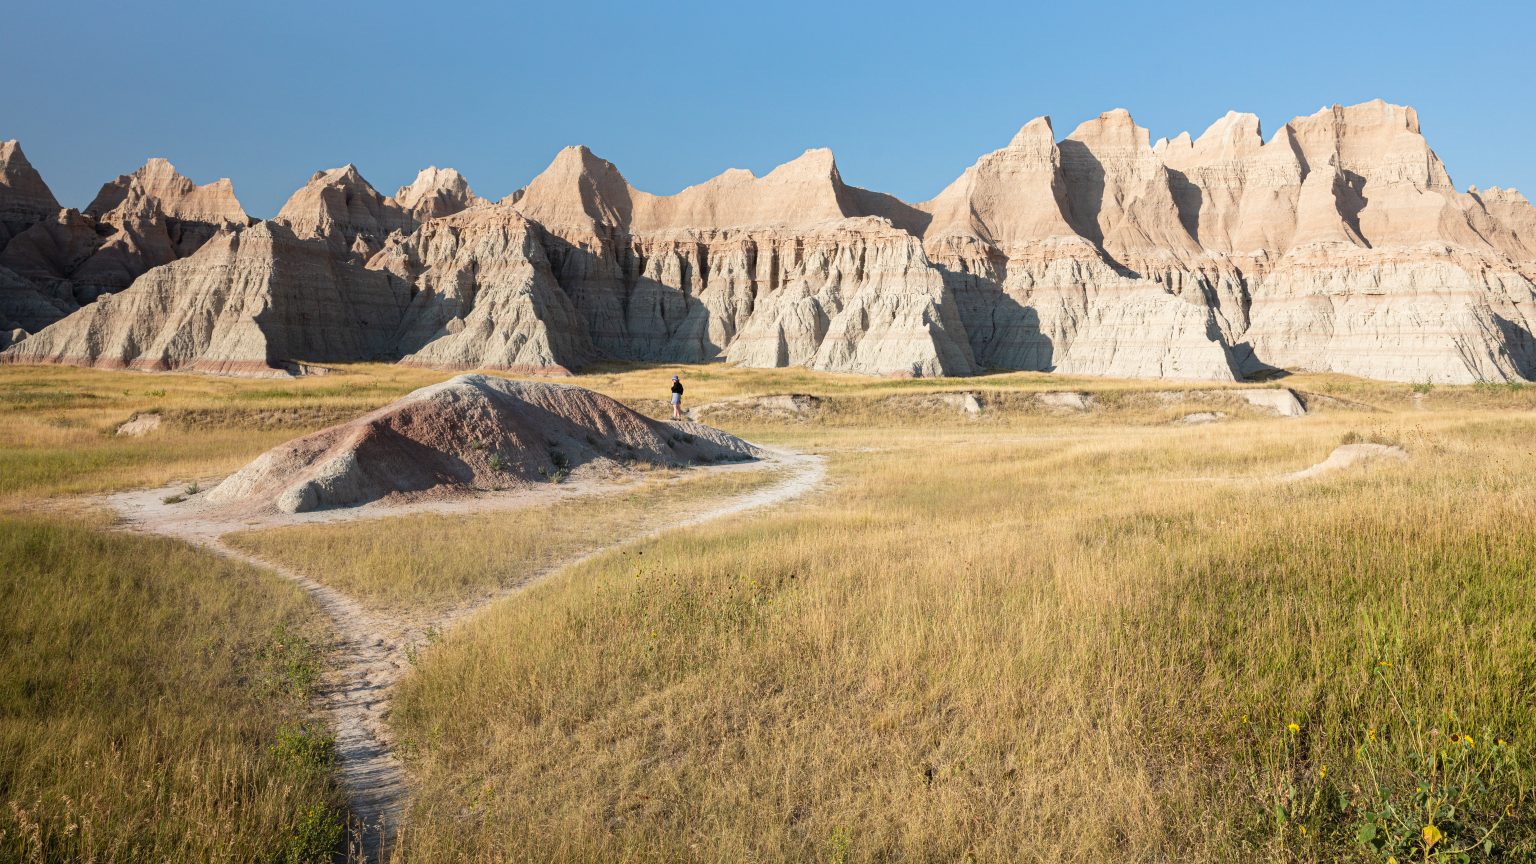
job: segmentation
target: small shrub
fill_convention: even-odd
[[[189,497],[198,494],[201,490],[199,485],[195,480],[184,487],[184,495]]]
[[[504,470],[505,464],[502,456],[498,453],[493,453],[489,459],[489,465],[492,470],[496,471],[500,471]]]
[[[285,856],[282,860],[287,864],[323,864],[334,859],[343,837],[344,827],[338,813],[328,807],[316,804],[310,807],[300,816],[293,826]]]
[[[187,498],[183,495],[171,495],[162,499],[162,504],[172,505],[184,502]]]
[[[562,452],[558,450],[551,450],[549,456],[552,463],[559,470],[564,471],[570,468],[570,462],[567,456]]]
[[[280,624],[272,632],[261,653],[261,659],[265,668],[265,684],[269,690],[284,693],[301,700],[308,699],[321,673],[321,665],[318,649],[307,640]]]
[[[336,758],[334,737],[321,722],[312,721],[306,723],[282,727],[277,733],[277,738],[270,746],[271,753],[285,764],[305,771],[328,772],[334,766]]]

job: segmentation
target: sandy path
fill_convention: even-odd
[[[631,484],[593,482],[418,505],[365,507],[281,517],[225,519],[194,506],[164,504],[162,499],[175,489],[148,490],[112,496],[107,500],[122,517],[125,529],[174,537],[227,557],[271,571],[303,588],[329,616],[334,627],[333,668],[322,683],[319,700],[334,729],[340,777],[352,801],[348,860],[377,861],[384,860],[405,808],[408,788],[401,764],[394,755],[387,721],[391,691],[409,665],[409,652],[425,644],[432,633],[438,633],[499,599],[515,594],[565,568],[626,545],[652,539],[662,534],[795,499],[815,489],[825,478],[824,457],[765,447],[763,460],[692,470],[686,474],[773,470],[784,473],[782,480],[670,521],[665,529],[653,529],[643,522],[606,545],[532,572],[512,587],[439,614],[410,612],[384,617],[369,610],[349,596],[295,571],[227,545],[221,537],[235,531],[308,522],[379,518],[415,512],[477,512],[552,504],[564,500],[633,488]]]

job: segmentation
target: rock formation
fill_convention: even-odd
[[[923,236],[928,256],[944,270],[978,363],[984,367],[1146,377],[1234,379],[1232,363],[1214,312],[1204,297],[1181,297],[1109,257],[1105,244],[1133,257],[1139,265],[1175,270],[1180,260],[1197,260],[1199,251],[1177,220],[1166,186],[1155,192],[1166,171],[1135,152],[1146,137],[1117,112],[1086,124],[1073,134],[1095,145],[1107,137],[1115,149],[1096,158],[1086,144],[1070,139],[1077,164],[1069,171],[1047,117],[1029,122],[1004,149],[984,156],[936,198],[917,206],[934,215]],[[1174,245],[1165,257],[1153,237]]]
[[[383,196],[360,175],[355,166],[349,164],[339,168],[319,171],[288,199],[274,219],[292,229],[295,235],[303,239],[317,238],[326,241],[339,257],[359,263],[366,261],[381,248],[392,232],[408,232],[414,229],[415,221],[407,210],[391,199]]]
[[[899,207],[899,202],[845,186],[828,150],[812,150],[761,178],[737,169],[671,196],[655,196],[633,189],[612,165],[583,148],[568,148],[509,205],[538,225],[555,277],[585,319],[595,348],[613,357],[644,360],[667,359],[698,362],[723,358],[752,365],[808,365],[822,370],[905,375],[969,374],[975,367],[951,297],[913,236],[882,219],[866,218],[854,208],[868,202]]]
[[[1200,201],[1201,240],[1213,256],[1228,256],[1240,272],[1248,307],[1244,316],[1232,316],[1232,338],[1242,345],[1241,367],[1248,373],[1269,367],[1343,372],[1372,378],[1453,383],[1526,378],[1536,371],[1536,345],[1532,345],[1533,289],[1525,264],[1518,205],[1499,198],[1492,214],[1473,196],[1456,192],[1444,167],[1422,137],[1415,111],[1377,101],[1345,108],[1337,106],[1288,123],[1269,143],[1262,145],[1256,120],[1231,114],[1190,146],[1168,145],[1163,158],[1183,172]]]
[[[337,260],[324,242],[299,239],[283,225],[264,221],[244,230],[222,232],[191,256],[150,271],[119,295],[107,296],[1,353],[0,361],[19,363],[55,363],[162,371],[179,370],[262,376],[300,372],[302,363],[394,359],[396,336],[409,301],[410,287],[393,276]]]
[[[200,187],[178,173],[168,161],[156,158],[132,174],[123,175],[104,185],[85,213],[55,208],[13,236],[0,253],[0,312],[30,332],[41,329],[100,296],[124,290],[146,271],[193,253],[218,231],[242,227],[249,222],[227,179]]]
[[[4,249],[11,238],[37,223],[53,216],[61,208],[50,189],[27,159],[18,140],[0,141],[0,250]]]
[[[480,375],[465,375],[416,391],[365,416],[286,443],[267,452],[209,492],[210,504],[292,513],[365,504],[374,501],[504,489],[562,480],[566,475],[621,471],[631,464],[686,466],[702,463],[750,459],[757,453],[751,444],[697,423],[667,424],[650,419],[601,394],[573,386],[518,382]]]
[[[494,204],[476,197],[457,171],[429,167],[392,199],[381,196],[351,166],[318,173],[288,201],[277,219],[332,262],[319,284],[356,283],[353,262],[411,285],[388,346],[377,333],[302,347],[190,354],[245,363],[397,353],[414,365],[561,372],[601,357],[649,361],[714,361],[887,375],[961,375],[991,368],[1097,375],[1230,380],[1285,369],[1331,371],[1384,379],[1454,383],[1536,378],[1536,210],[1514,190],[1459,191],[1421,133],[1414,110],[1377,101],[1295,118],[1266,140],[1255,115],[1230,112],[1196,138],[1186,133],[1155,143],[1124,109],[1098,115],[1058,141],[1048,117],[1028,122],[1005,148],[984,155],[932,200],[915,205],[844,183],[830,152],[814,149],[761,177],[736,169],[668,196],[634,190],[615,167],[582,147],[566,148],[528,186]],[[197,188],[159,159],[107,186],[85,214],[60,210],[13,143],[0,150],[0,218],[9,241],[0,252],[0,330],[10,342],[103,293],[204,280],[191,268],[155,275],[216,231],[236,231],[245,219],[225,182]],[[108,363],[140,364],[126,343],[107,351],[45,331],[4,356],[108,357]],[[116,303],[117,311],[87,315],[102,332],[129,332],[134,325],[106,322],[137,307]],[[133,338],[152,368],[176,363]],[[269,316],[255,326],[286,331],[295,323]]]
[[[416,292],[406,316],[398,346],[407,363],[459,369],[493,368],[562,373],[591,361],[595,357],[585,326],[568,297],[556,282],[533,227],[517,212],[502,207],[484,207],[427,222],[410,237],[397,237],[368,266],[390,272],[415,285]]]
[[[395,202],[407,211],[416,222],[453,215],[468,208],[488,203],[474,194],[471,190],[466,179],[457,171],[451,168],[443,169],[432,166],[422,170],[412,184],[399,188],[394,198]]]

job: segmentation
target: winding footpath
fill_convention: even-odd
[[[650,540],[663,534],[797,499],[816,488],[825,479],[825,460],[820,456],[764,447],[765,458],[751,463],[696,469],[688,473],[779,470],[785,473],[783,479],[673,520],[660,531],[638,523],[631,533],[617,535],[606,545],[529,573],[513,586],[438,615],[416,615],[407,620],[381,617],[344,593],[288,568],[232,547],[221,540],[224,534],[251,527],[246,523],[188,516],[157,505],[162,489],[114,497],[111,502],[125,520],[125,529],[174,537],[229,558],[271,571],[304,589],[331,619],[334,630],[333,667],[320,689],[319,705],[329,716],[335,736],[340,778],[350,797],[348,861],[385,861],[405,809],[408,791],[404,770],[393,752],[387,717],[393,689],[410,663],[410,653],[426,644],[430,634],[439,633],[493,603],[523,590],[568,567],[625,546]],[[570,496],[552,492],[548,497],[524,496],[518,500],[519,507],[547,503]],[[409,507],[371,511],[369,517],[387,517],[411,511]],[[596,487],[582,494],[600,495],[607,487]]]

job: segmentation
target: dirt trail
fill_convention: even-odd
[[[825,478],[825,461],[821,456],[765,447],[763,460],[693,470],[687,473],[780,470],[785,474],[782,480],[670,521],[662,530],[639,522],[630,533],[617,535],[607,545],[529,573],[514,586],[440,614],[407,613],[383,618],[340,591],[310,579],[299,572],[229,546],[220,538],[230,532],[271,525],[388,517],[413,512],[476,512],[538,505],[632,488],[631,484],[590,483],[461,500],[448,507],[438,504],[366,507],[256,520],[222,520],[161,502],[169,490],[149,490],[113,496],[108,500],[124,519],[125,529],[174,537],[230,558],[272,571],[304,589],[331,618],[335,636],[333,669],[321,686],[320,705],[329,716],[335,735],[340,777],[352,800],[348,861],[380,861],[385,858],[404,811],[408,790],[402,767],[394,755],[387,720],[391,691],[409,665],[408,652],[425,644],[432,633],[438,633],[498,600],[519,592],[561,570],[614,549],[677,530],[795,499],[815,489]]]

